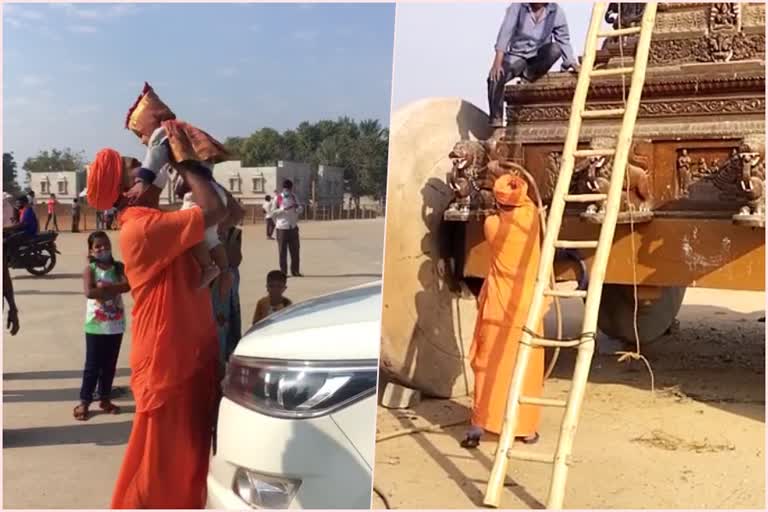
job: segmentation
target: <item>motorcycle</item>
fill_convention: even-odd
[[[43,276],[52,271],[56,264],[58,251],[55,242],[59,233],[51,232],[44,232],[32,237],[23,233],[4,231],[3,236],[3,244],[9,268],[14,269],[23,269],[35,276]]]

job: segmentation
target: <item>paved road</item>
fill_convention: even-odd
[[[131,427],[133,405],[130,398],[117,401],[125,413],[116,416],[98,415],[83,424],[72,419],[72,408],[77,404],[85,347],[82,327],[85,303],[82,293],[81,273],[85,264],[86,235],[65,233],[59,238],[60,260],[49,278],[34,278],[21,271],[12,273],[20,310],[21,332],[15,337],[5,336],[3,351],[3,420],[4,508],[103,508],[109,505],[113,485]],[[302,270],[306,278],[289,280],[287,295],[294,301],[380,279],[384,228],[382,219],[302,224]],[[244,261],[242,267],[241,301],[244,326],[249,322],[257,300],[265,294],[265,277],[267,272],[277,267],[276,244],[265,239],[263,226],[247,226],[244,235]],[[129,378],[128,361],[130,338],[127,334],[120,357],[116,385],[127,386]],[[129,298],[126,307],[133,306]]]

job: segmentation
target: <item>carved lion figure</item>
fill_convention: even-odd
[[[455,201],[448,207],[453,210],[457,210],[463,213],[469,213],[473,197],[478,190],[473,184],[487,172],[488,156],[485,145],[478,141],[461,141],[455,144],[449,155],[453,164],[451,172],[448,176],[448,183],[455,194]]]
[[[746,144],[742,144],[739,148],[733,150],[730,157],[723,163],[712,177],[712,182],[722,193],[721,197],[739,200],[743,203],[738,215],[764,215],[765,208],[764,204],[765,192],[765,171],[763,157]]]
[[[740,152],[739,157],[742,168],[739,185],[747,204],[741,209],[740,213],[746,215],[764,215],[765,209],[765,203],[764,199],[765,191],[765,172],[764,163],[758,153],[754,152]]]
[[[647,164],[641,156],[636,153],[636,146],[633,146],[627,166],[627,172],[628,182],[625,181],[621,204],[622,212],[628,204],[634,209],[640,212],[650,212],[653,207],[653,201],[651,185],[647,170]],[[607,194],[610,186],[610,175],[613,163],[612,158],[600,157],[593,157],[588,160],[585,173],[579,177],[583,184],[579,188],[579,192],[584,193],[584,187],[588,193],[596,193]],[[591,213],[603,212],[605,208],[605,201],[598,204],[590,206],[587,211]]]

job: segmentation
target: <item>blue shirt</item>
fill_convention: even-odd
[[[557,3],[549,3],[543,8],[545,12],[542,18],[537,22],[533,19],[533,12],[529,3],[513,3],[508,8],[498,34],[495,51],[505,51],[505,60],[510,61],[517,59],[529,59],[535,56],[541,47],[553,41],[560,46],[562,54],[562,66],[564,70],[577,64],[570,42],[570,38],[565,14]]]
[[[37,235],[38,231],[38,221],[35,213],[33,207],[30,205],[24,208],[20,221],[20,225],[23,227],[22,231],[26,234],[32,236]]]

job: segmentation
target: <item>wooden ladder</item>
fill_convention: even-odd
[[[509,459],[548,463],[553,465],[547,505],[547,509],[562,509],[569,462],[595,346],[598,313],[608,260],[620,208],[623,183],[645,77],[651,39],[657,7],[655,2],[647,3],[640,26],[600,32],[606,2],[595,2],[585,45],[584,55],[573,98],[569,124],[564,146],[560,171],[550,208],[532,301],[521,339],[508,395],[504,422],[484,500],[486,506],[499,508]],[[522,396],[522,388],[532,352],[535,347],[576,348],[577,355],[571,386],[567,400]],[[521,404],[565,408],[557,446],[553,456],[511,449]],[[546,339],[535,332],[542,316],[545,297],[578,297],[586,299],[581,334],[576,338],[569,340]],[[559,249],[595,249],[587,291],[556,291],[549,287],[555,251]],[[591,203],[597,201],[606,201],[604,218],[597,241],[574,241],[560,240],[559,235],[566,203]],[[568,195],[576,157],[613,156],[613,162],[608,193]],[[631,74],[629,93],[624,108],[604,110],[584,110],[592,77],[620,76]],[[633,66],[594,70],[598,39],[639,34]],[[582,120],[624,116],[615,148],[577,150]]]

